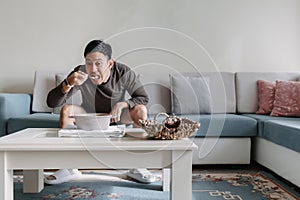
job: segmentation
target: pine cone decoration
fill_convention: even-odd
[[[151,137],[155,139],[170,140],[174,140],[189,137],[200,128],[200,123],[184,118],[182,119],[174,115],[175,116],[169,116],[168,114],[164,113],[158,113],[154,118],[154,120],[140,120],[139,122],[141,126],[149,135]],[[160,115],[165,115],[166,117],[161,124],[157,122],[157,117]]]

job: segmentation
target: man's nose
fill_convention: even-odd
[[[95,63],[93,63],[92,67],[92,71],[95,72],[97,71],[97,67]]]

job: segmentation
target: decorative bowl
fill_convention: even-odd
[[[139,120],[139,123],[144,130],[148,133],[149,137],[156,139],[169,140],[175,140],[183,138],[192,136],[194,132],[198,130],[200,126],[200,122],[195,122],[186,118],[182,119],[174,115],[172,116],[167,115],[169,114],[163,113],[157,113],[159,114],[155,115],[154,120]],[[157,116],[162,115],[166,116],[166,117],[161,124],[157,120]]]
[[[76,125],[78,129],[87,130],[107,130],[109,126],[112,115],[104,113],[89,113],[85,114],[78,114],[74,115]]]

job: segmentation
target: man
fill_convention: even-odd
[[[80,90],[82,97],[82,102],[81,106],[73,105],[64,105],[61,110],[60,117],[60,127],[63,128],[74,125],[74,118],[68,117],[75,114],[84,113],[110,113],[113,117],[110,123],[127,123],[133,120],[134,126],[138,126],[138,121],[147,119],[147,110],[145,105],[148,103],[149,99],[145,90],[135,74],[129,67],[120,63],[116,62],[112,59],[112,50],[110,45],[100,40],[94,40],[88,43],[84,51],[85,65],[79,65],[70,73],[62,83],[48,93],[47,101],[48,107],[55,107],[63,105],[76,91]],[[49,184],[57,184],[69,181],[81,175],[77,169],[62,169],[45,178],[45,182]],[[132,169],[126,174],[140,182],[149,183],[153,182],[156,178],[147,169]],[[132,98],[125,100],[125,96],[126,90]]]

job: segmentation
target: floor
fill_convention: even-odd
[[[290,187],[291,189],[296,191],[300,193],[300,188],[289,182],[270,170],[259,164],[255,162],[253,162],[249,165],[193,165],[193,172],[201,171],[206,170],[220,171],[241,170],[260,170],[265,171],[271,174]],[[109,180],[120,179],[127,179],[126,172],[128,171],[127,169],[121,170],[117,170],[107,169],[105,170],[96,170],[104,174],[102,176],[96,175],[91,175],[91,174],[83,176],[84,177],[79,180],[73,180],[76,181],[81,181],[83,182],[88,180],[89,181]],[[57,170],[45,170],[45,174],[49,174],[49,175],[56,171]],[[80,171],[84,173],[87,172],[96,171],[94,170],[84,169],[80,169]],[[20,173],[20,170],[16,170],[14,174]],[[150,170],[154,172],[160,170]]]

